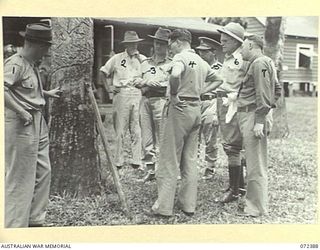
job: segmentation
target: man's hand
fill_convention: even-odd
[[[62,93],[61,88],[59,87],[46,91],[44,91],[45,95],[48,97],[56,98],[60,98],[60,96]]]
[[[185,101],[181,101],[177,95],[171,95],[170,100],[174,107],[180,111],[183,111],[183,107],[186,107],[186,105]]]
[[[145,84],[150,87],[156,87],[154,88],[158,87],[162,87],[161,83],[158,81],[152,80],[150,80]]]
[[[28,111],[24,110],[20,112],[19,111],[18,115],[23,121],[24,122],[24,126],[27,126],[31,124],[33,120],[33,117],[32,116]]]
[[[260,138],[264,137],[263,128],[264,130],[264,124],[256,123],[254,126],[253,131],[256,137]]]
[[[112,89],[113,95],[119,94],[118,93],[120,92],[120,88],[118,87],[113,87],[113,91]]]

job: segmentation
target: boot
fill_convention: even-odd
[[[246,192],[245,184],[244,180],[244,176],[243,169],[244,167],[241,163],[240,169],[239,186],[239,190],[240,196],[245,196]]]
[[[228,187],[223,191],[226,192],[230,191],[231,187],[232,179],[232,167],[229,166],[228,169],[229,180],[229,184]]]
[[[230,189],[225,194],[222,198],[221,201],[223,203],[228,203],[233,201],[238,200],[239,196],[239,190],[240,172],[240,167],[238,166],[231,166],[229,167],[230,179]]]

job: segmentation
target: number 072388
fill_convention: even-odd
[[[300,244],[300,248],[303,249],[318,249],[319,248],[319,244]]]

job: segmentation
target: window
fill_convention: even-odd
[[[309,69],[311,68],[313,56],[315,56],[315,54],[313,50],[313,45],[311,44],[297,44],[297,48],[296,63],[296,68],[304,68]]]

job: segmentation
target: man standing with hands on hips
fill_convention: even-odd
[[[247,167],[247,193],[245,197],[245,205],[244,210],[239,212],[239,215],[250,216],[254,217],[268,214],[268,180],[267,171],[268,167],[267,162],[267,135],[269,128],[267,127],[266,117],[270,110],[275,107],[275,103],[281,95],[281,87],[277,79],[275,67],[271,58],[263,55],[263,39],[256,35],[249,35],[243,43],[241,53],[244,60],[249,61],[250,65],[239,91],[237,100],[238,108],[237,117],[244,144]]]
[[[198,176],[197,169],[197,157],[198,137],[201,119],[200,102],[200,98],[201,92],[204,88],[204,82],[211,82],[203,92],[208,92],[218,87],[223,82],[205,61],[200,58],[191,47],[191,34],[188,30],[182,29],[176,29],[171,34],[169,38],[169,48],[174,56],[172,62],[172,67],[170,71],[169,85],[170,89],[170,102],[166,114],[166,118],[163,138],[160,143],[160,153],[159,166],[156,173],[158,192],[158,197],[151,210],[151,215],[164,216],[173,216],[174,201],[177,185],[177,177],[181,173],[181,184],[178,196],[179,205],[182,212],[189,216],[193,215],[196,209]]]
[[[4,88],[5,110],[5,223],[5,227],[36,227],[43,226],[45,222],[46,208],[48,204],[51,178],[51,170],[49,156],[49,144],[48,127],[42,114],[45,103],[45,96],[57,98],[61,95],[59,87],[48,91],[43,90],[39,70],[37,65],[39,60],[48,53],[52,41],[51,27],[43,23],[27,24],[26,31],[20,33],[24,38],[24,46],[22,51],[6,59],[4,65]]]

